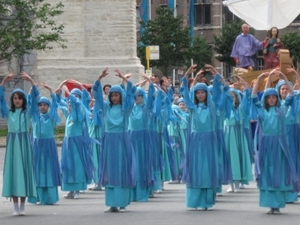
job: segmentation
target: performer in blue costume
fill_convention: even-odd
[[[228,86],[224,90],[224,84],[216,79],[213,86],[209,86],[208,89],[212,96],[217,108],[216,115],[216,141],[219,153],[220,163],[220,178],[222,185],[226,185],[232,182],[232,174],[230,162],[227,147],[225,141],[224,126],[224,122],[225,118],[229,118],[231,113],[232,104],[232,100],[231,93]],[[218,196],[222,196],[222,186],[219,186],[216,190]]]
[[[62,146],[61,166],[62,174],[62,191],[69,191],[69,193],[63,197],[70,199],[79,199],[79,190],[86,190],[88,185],[91,181],[93,177],[92,173],[94,169],[91,157],[91,146],[92,140],[89,136],[88,129],[90,113],[82,103],[86,101],[83,98],[82,92],[79,90],[70,95],[67,103],[68,107],[59,106],[66,118],[65,135]],[[66,81],[63,81],[56,90],[56,95],[61,94],[61,89]],[[77,97],[74,97],[76,93]]]
[[[153,148],[151,139],[150,134],[148,129],[149,123],[149,117],[153,107],[153,101],[152,97],[148,98],[147,99],[146,92],[140,87],[134,88],[135,103],[129,118],[129,129],[131,140],[132,145],[135,153],[136,161],[136,185],[131,190],[131,201],[144,202],[148,200],[150,189],[151,186],[153,186],[154,177],[153,170],[153,156],[152,152]],[[152,96],[155,91],[154,87],[147,75],[140,74],[151,83],[149,85],[148,95]]]
[[[153,148],[152,150],[153,158],[152,157],[153,161],[152,163],[154,172],[154,178],[153,176],[154,181],[150,191],[150,196],[148,197],[154,197],[153,192],[160,192],[162,188],[162,179],[161,175],[163,170],[164,170],[164,162],[162,156],[161,146],[160,142],[161,138],[159,132],[159,125],[161,118],[161,114],[160,114],[162,103],[161,99],[162,99],[163,92],[161,90],[156,90],[154,94],[153,95],[149,95],[147,96],[148,100],[152,100],[152,105],[153,109],[149,116],[149,125],[148,127],[150,135]],[[156,86],[155,89],[161,89],[160,88]]]
[[[188,86],[188,80],[186,76],[182,78],[183,86],[181,90],[187,106],[190,110],[191,124],[191,130],[189,136],[189,141],[187,147],[186,162],[183,180],[186,184],[186,207],[204,210],[211,209],[215,203],[216,188],[221,185],[219,159],[218,149],[215,141],[216,139],[215,131],[216,115],[216,107],[213,101],[206,85],[202,83],[199,83],[194,86],[189,93]],[[215,79],[221,79],[214,68],[211,67]]]
[[[87,189],[91,190],[96,191],[101,191],[102,189],[101,185],[98,185],[99,181],[99,161],[102,149],[102,145],[103,127],[101,126],[96,125],[95,126],[93,118],[94,108],[93,106],[91,109],[90,121],[89,128],[89,136],[94,139],[95,139],[100,143],[91,143],[92,153],[92,159],[95,170],[93,172],[93,178],[92,185]],[[102,117],[101,120],[103,119]]]
[[[6,149],[4,163],[2,197],[13,198],[14,208],[13,215],[25,215],[25,203],[26,197],[37,197],[36,189],[36,185],[34,177],[32,149],[29,132],[30,126],[30,117],[37,107],[37,103],[36,99],[38,94],[38,91],[31,77],[24,72],[21,73],[21,78],[30,82],[32,86],[31,94],[32,96],[31,105],[28,104],[27,96],[23,90],[19,89],[13,90],[10,99],[10,108],[6,105],[5,96],[5,90],[4,86],[6,82],[12,81],[14,78],[14,74],[10,74],[3,79],[0,88],[0,102],[1,114],[3,118],[7,118],[8,134],[6,144]],[[20,207],[18,202],[20,197]]]
[[[257,169],[258,179],[257,179],[259,191],[259,205],[263,207],[268,207],[271,209],[266,213],[271,214],[280,214],[280,208],[284,208],[286,203],[286,192],[293,189],[292,179],[297,182],[298,179],[293,161],[288,146],[285,130],[286,123],[285,118],[288,106],[291,106],[293,93],[290,93],[286,100],[284,105],[281,105],[278,92],[273,88],[269,88],[265,90],[261,102],[257,99],[257,92],[259,84],[265,77],[270,75],[267,73],[263,73],[258,78],[257,82],[254,87],[252,93],[252,98],[254,107],[250,111],[252,116],[258,115],[259,122],[259,126],[261,130],[261,136],[259,139],[259,148],[256,169]],[[280,78],[288,82],[287,78],[281,73],[279,73]]]
[[[131,201],[130,197],[131,189],[135,184],[135,155],[130,140],[130,136],[128,130],[128,121],[134,102],[134,97],[132,84],[126,77],[121,74],[119,70],[115,70],[117,76],[128,83],[126,91],[119,85],[113,85],[109,91],[108,102],[104,102],[101,84],[100,82],[102,78],[108,75],[107,70],[104,70],[95,83],[93,87],[93,96],[95,97],[94,114],[93,113],[95,125],[101,125],[101,117],[103,114],[104,120],[104,133],[102,143],[102,150],[99,165],[99,185],[105,186],[105,204],[110,207],[104,212],[119,212],[119,206],[121,211],[125,210],[125,207],[129,205]]]
[[[256,51],[261,50],[263,49],[263,45],[262,42],[258,41],[253,35],[249,34],[249,25],[247,24],[243,24],[242,27],[242,34],[238,35],[236,39],[231,53],[231,58],[232,56],[235,60],[237,68],[238,67],[247,69],[251,69],[253,68],[255,64],[253,59],[253,55],[255,55]]]
[[[169,184],[173,184],[180,183],[182,175],[182,169],[183,161],[185,157],[186,141],[186,135],[188,119],[188,113],[184,112],[184,110],[181,110],[176,104],[172,104],[172,117],[170,122],[168,125],[168,131],[170,138],[171,142],[171,146],[174,152],[173,163],[175,170],[177,176],[175,180],[170,181]],[[179,102],[185,105],[183,99]]]
[[[295,107],[289,107],[287,113],[285,117],[286,131],[287,140],[294,164],[295,164],[298,177],[300,177],[299,170],[299,159],[300,141],[297,135],[298,134],[298,126],[296,118],[297,118],[296,113],[297,113],[294,108]],[[281,101],[281,105],[284,105],[287,97],[288,93],[292,93],[294,92],[292,87],[289,82],[287,84],[285,80],[280,80],[277,84],[275,88],[279,94],[279,97]],[[286,202],[289,203],[298,201],[299,181],[293,183],[293,190],[286,193]],[[296,77],[299,74],[295,73],[294,73]],[[293,105],[295,100],[297,99],[293,99]]]
[[[45,205],[50,205],[54,204],[59,200],[58,191],[58,186],[61,186],[60,168],[55,140],[54,137],[54,132],[55,126],[59,124],[60,119],[57,113],[57,102],[56,95],[52,91],[52,90],[47,84],[42,82],[41,85],[50,91],[52,102],[45,97],[40,97],[38,104],[39,110],[35,111],[33,116],[39,118],[36,122],[33,118],[33,146],[34,168],[36,182],[37,192],[37,198],[29,198],[27,202],[40,204]]]
[[[231,111],[230,117],[225,120],[224,125],[225,141],[227,149],[229,153],[230,162],[232,174],[232,178],[234,185],[233,187],[233,182],[227,192],[238,192],[240,188],[240,184],[248,184],[249,181],[253,180],[251,159],[250,154],[249,146],[247,140],[244,130],[244,125],[245,121],[251,123],[246,118],[247,113],[242,105],[242,101],[239,94],[237,90],[232,88],[231,93],[233,100],[233,105]]]
[[[295,199],[295,195],[293,192],[298,191],[298,197],[300,197],[300,141],[298,137],[297,139],[297,135],[293,135],[295,139],[295,150],[291,149],[292,153],[292,157],[293,157],[297,174],[299,179],[298,181],[294,183],[294,187],[293,191],[291,193],[287,193],[287,198],[288,198],[290,194],[292,196],[290,197]],[[295,94],[293,102],[293,111],[292,111],[295,118],[296,128],[295,127],[296,130],[294,134],[299,134],[300,132],[300,100],[299,85],[298,86],[298,90],[294,90],[294,94]],[[300,78],[297,71],[296,71],[292,68],[288,68],[286,73],[294,74],[294,75],[296,79],[297,83],[300,84]]]

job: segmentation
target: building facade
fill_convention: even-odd
[[[210,45],[213,45],[213,36],[221,34],[222,25],[226,22],[238,19],[240,19],[231,13],[227,7],[223,6],[222,0],[194,0],[194,35],[204,37]],[[176,0],[176,13],[183,16],[183,22],[184,26],[189,26],[190,23],[189,18],[190,0]],[[168,0],[149,0],[151,12],[151,19],[155,19],[155,9],[158,7],[168,7]],[[292,31],[300,31],[300,14],[290,25],[284,29],[280,30],[280,35]],[[267,34],[267,31],[254,31],[255,37],[259,40],[264,40]],[[219,69],[223,68],[228,74],[231,70],[224,65],[223,65],[218,61],[214,59],[214,65]],[[262,57],[258,56],[257,61],[257,69],[263,69],[263,64]],[[136,0],[137,8],[137,16],[139,15],[138,11],[141,0]],[[137,33],[140,31],[137,29]],[[139,17],[136,18],[139,20]]]

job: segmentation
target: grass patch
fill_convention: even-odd
[[[65,133],[65,127],[63,126],[59,126],[55,128],[55,138],[60,141],[62,141],[63,138]],[[0,137],[6,137],[8,133],[7,128],[0,128]]]

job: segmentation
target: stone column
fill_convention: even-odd
[[[65,28],[63,37],[67,39],[67,49],[55,48],[50,51],[38,52],[37,57],[37,71],[40,81],[45,81],[55,88],[63,79],[75,79],[83,83],[93,83],[105,67],[109,68],[109,76],[103,80],[103,83],[119,84],[119,78],[115,78],[113,70],[117,68],[123,73],[127,73],[131,72],[135,75],[132,79],[136,81],[140,80],[138,74],[144,70],[137,55],[136,48],[136,0],[64,0],[64,14],[57,18],[57,22],[64,24]],[[47,0],[53,5],[61,0]]]

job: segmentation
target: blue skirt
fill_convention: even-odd
[[[129,132],[122,132],[110,133],[108,132],[103,135],[102,148],[100,160],[99,165],[99,185],[104,186],[116,187],[120,187],[125,188],[134,187],[136,183],[136,161],[134,151],[131,144]]]
[[[8,133],[6,144],[6,149],[4,161],[3,180],[2,197],[10,197],[14,196],[21,197],[37,197],[35,178],[34,177],[33,163],[32,148],[29,135],[26,131],[21,133]]]

